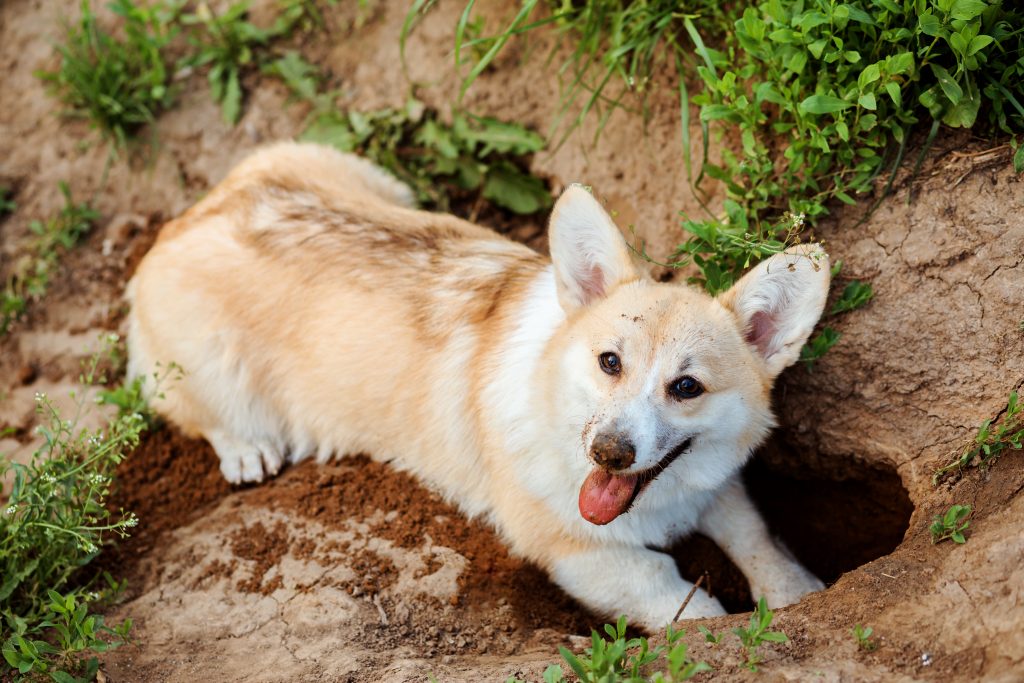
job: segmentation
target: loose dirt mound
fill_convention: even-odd
[[[748,484],[773,526],[801,559],[834,585],[776,617],[792,643],[772,649],[757,680],[1019,680],[1024,670],[1021,593],[1024,582],[1024,466],[1018,453],[936,489],[929,481],[933,467],[967,442],[979,421],[997,415],[1011,389],[1024,383],[1024,336],[1019,327],[1024,300],[1024,193],[1004,151],[986,154],[968,139],[948,138],[933,150],[917,181],[900,180],[897,193],[864,222],[866,206],[848,208],[819,228],[833,257],[845,261],[842,277],[871,280],[877,295],[869,306],[832,322],[844,338],[811,372],[798,367],[785,374],[776,397],[783,429],[746,473]],[[406,476],[361,456],[321,467],[306,463],[257,488],[233,489],[221,481],[210,447],[166,430],[152,432],[124,467],[116,503],[140,513],[139,535],[104,558],[105,565],[131,579],[126,601],[111,617],[133,616],[138,646],[108,654],[103,665],[110,681],[315,680],[503,680],[512,673],[536,681],[560,643],[577,648],[594,620],[529,565],[509,556],[491,530],[467,519]],[[0,347],[0,418],[19,430],[0,449],[31,452],[33,392],[63,393],[77,377],[78,358],[99,332],[117,330],[123,315],[120,292],[163,218],[182,212],[258,143],[294,136],[305,114],[274,81],[255,82],[239,126],[227,129],[199,78],[156,126],[161,147],[150,166],[125,158],[114,161],[96,202],[104,217],[97,231],[69,257],[49,296]],[[57,180],[68,180],[79,197],[91,196],[100,186],[106,154],[81,123],[60,122],[33,71],[50,66],[63,3],[10,0],[0,7],[0,64],[9,105],[0,109],[0,178],[15,184],[19,211],[0,223],[0,276],[27,233],[28,220],[58,211]],[[556,152],[533,163],[557,185],[586,180],[647,243],[651,254],[667,254],[680,238],[676,211],[699,208],[679,160],[677,103],[667,94],[654,96],[648,130],[623,111],[612,115],[597,146],[592,148],[593,121]],[[357,110],[404,103],[408,89],[398,65],[398,40],[407,3],[380,2],[364,28],[349,34],[339,24],[301,47],[308,58],[333,73]],[[467,96],[471,110],[546,128],[557,106],[557,86],[541,45],[532,52],[510,50]],[[444,110],[455,90],[449,74],[451,33],[462,7],[442,3],[417,27],[406,50],[412,79],[426,84],[419,98]],[[748,609],[751,600],[737,572],[709,542],[698,539],[673,550],[685,574],[713,576],[713,588],[733,610]],[[930,517],[957,501],[975,509],[967,545],[931,546],[926,529]],[[712,648],[690,628],[691,649],[716,667],[715,681],[754,678],[739,667],[734,639]],[[480,217],[543,249],[541,226],[484,215]],[[849,631],[855,622],[873,626],[882,646],[874,653],[859,652]],[[703,622],[717,632],[746,622],[738,615]],[[257,16],[274,5],[257,2]]]

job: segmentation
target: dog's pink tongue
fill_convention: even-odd
[[[579,509],[583,518],[594,524],[601,525],[608,524],[625,511],[629,504],[638,483],[637,476],[614,475],[597,466],[588,476],[581,487],[579,497]]]

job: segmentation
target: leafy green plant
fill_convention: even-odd
[[[550,207],[552,200],[545,182],[521,169],[525,157],[542,149],[545,144],[540,136],[520,125],[456,112],[450,125],[442,121],[435,111],[427,109],[419,102],[411,98],[404,108],[364,112],[341,111],[336,107],[337,92],[320,90],[324,79],[316,68],[295,51],[289,51],[264,66],[263,73],[281,78],[296,99],[308,103],[311,109],[301,139],[330,145],[342,151],[359,153],[385,168],[413,189],[419,202],[446,211],[454,196],[477,196],[519,214],[531,214]]]
[[[80,661],[86,653],[102,653],[129,642],[129,632],[133,624],[130,618],[112,627],[106,626],[103,615],[91,613],[89,595],[82,601],[83,596],[75,592],[63,594],[50,590],[43,621],[31,629],[29,622],[16,615],[8,615],[8,625],[12,634],[3,645],[2,654],[8,665],[20,674],[47,674],[58,683],[77,683],[95,680],[99,661],[94,655]],[[49,629],[49,639],[32,639],[39,629]],[[74,676],[67,671],[81,672],[82,676]]]
[[[36,220],[30,223],[29,228],[35,237],[27,254],[17,262],[4,288],[0,293],[0,335],[6,334],[12,324],[23,316],[30,301],[43,297],[49,286],[51,277],[58,267],[62,254],[76,245],[79,240],[91,230],[99,215],[87,202],[75,203],[68,185],[61,181],[59,188],[64,197],[65,205],[57,216],[44,222]]]
[[[584,101],[572,126],[593,112],[600,116],[597,131],[602,129],[610,109],[644,96],[655,84],[652,75],[665,64],[680,73],[678,82],[683,163],[690,173],[690,102],[699,105],[705,155],[694,182],[698,187],[706,177],[724,184],[728,200],[723,215],[685,216],[683,227],[692,237],[674,256],[674,265],[697,264],[700,282],[715,292],[726,287],[752,258],[762,257],[755,245],[782,241],[788,226],[779,215],[803,216],[811,224],[826,213],[833,198],[846,203],[876,188],[876,180],[887,173],[886,193],[903,158],[910,135],[922,124],[929,128],[926,149],[941,124],[1012,132],[1024,130],[1024,65],[1018,57],[1024,47],[1023,14],[1015,4],[994,0],[761,0],[752,4],[697,1],[680,3],[593,0],[585,3],[550,0],[546,17],[530,20],[540,0],[527,1],[504,28],[492,36],[469,37],[474,2],[468,2],[456,28],[455,65],[463,76],[463,93],[511,38],[554,22],[575,46],[563,73],[563,107],[582,93]],[[718,129],[739,143],[722,151],[720,163],[708,161],[708,139]],[[695,70],[700,78],[701,89],[691,96],[685,75]],[[481,56],[469,51],[483,40],[490,47]],[[409,14],[414,18],[427,3],[417,2]]]
[[[182,15],[182,23],[196,28],[190,34],[189,39],[194,52],[182,61],[184,65],[195,67],[210,66],[207,76],[213,100],[221,105],[224,120],[234,125],[240,117],[243,94],[240,75],[245,68],[255,63],[255,50],[267,44],[272,36],[271,32],[257,27],[246,20],[249,7],[249,0],[242,0],[233,4],[222,14],[215,14],[206,2],[199,2],[196,11]]]
[[[716,635],[709,629],[703,625],[699,625],[697,628],[698,632],[704,636],[706,642],[712,645],[716,645],[720,643],[725,634],[723,633]]]
[[[851,630],[859,648],[864,651],[874,651],[878,646],[878,642],[872,639],[873,627],[865,627],[857,623]]]
[[[757,667],[762,661],[759,650],[766,643],[783,643],[788,642],[788,638],[784,632],[768,630],[774,617],[774,612],[768,609],[765,598],[761,597],[758,601],[747,628],[738,627],[733,629],[733,633],[739,638],[745,653],[745,660],[742,665],[752,671],[758,671]]]
[[[615,625],[605,624],[604,629],[607,639],[596,630],[592,631],[592,644],[580,657],[563,647],[559,649],[563,658],[582,683],[640,683],[648,680],[654,683],[672,683],[688,680],[698,673],[712,670],[705,662],[695,662],[689,658],[687,645],[682,639],[684,631],[675,631],[670,624],[666,633],[667,645],[651,648],[646,638],[638,637],[626,639],[626,618],[621,616]],[[563,680],[561,670],[556,667],[550,667],[545,672],[545,683],[559,683]],[[657,663],[664,658],[660,671],[656,671],[649,679],[643,676],[644,669]]]
[[[938,469],[933,476],[933,483],[937,483],[953,470],[960,471],[969,466],[984,468],[990,465],[1008,449],[1020,450],[1024,441],[1024,407],[1019,402],[1018,392],[1014,391],[1009,395],[1006,410],[999,424],[994,426],[991,419],[985,421],[981,424],[972,444],[967,447],[961,455],[948,464]]]
[[[289,35],[298,27],[310,28],[323,25],[323,18],[314,0],[280,0],[278,14],[270,28],[261,28],[247,21],[250,0],[237,0],[221,14],[215,14],[208,3],[200,0],[195,12],[182,15],[182,23],[190,27],[189,40],[193,52],[182,60],[181,65],[189,67],[210,67],[207,76],[214,102],[220,103],[224,120],[231,124],[237,123],[241,114],[243,97],[242,76],[249,69],[266,69],[273,63],[278,68],[293,68],[298,65],[298,54],[294,53],[282,63],[271,54],[268,49],[272,41]],[[270,66],[273,73],[275,66]]]
[[[933,522],[929,527],[933,544],[949,539],[958,544],[966,543],[966,539],[963,533],[969,526],[970,522],[967,518],[971,512],[971,506],[954,504],[942,515],[936,515]]]
[[[76,409],[71,417],[60,415],[48,397],[39,393],[36,398],[43,444],[28,464],[14,463],[7,456],[0,457],[0,474],[10,474],[14,484],[0,519],[0,610],[6,617],[0,628],[3,659],[21,674],[44,674],[58,682],[76,680],[74,673],[84,671],[87,677],[96,672],[95,658],[81,659],[91,652],[100,652],[125,642],[131,622],[109,627],[90,608],[124,588],[108,578],[105,586],[98,586],[85,569],[112,536],[126,536],[139,519],[125,510],[114,514],[105,505],[116,466],[137,443],[146,422],[139,413],[123,413],[102,428],[93,430],[79,427],[92,398],[89,388],[105,381],[99,352],[84,364],[80,380],[83,389],[72,393]]]
[[[113,0],[108,7],[123,20],[123,38],[116,37],[99,26],[89,0],[81,0],[81,16],[77,24],[68,26],[64,43],[56,46],[62,62],[56,71],[41,71],[36,74],[49,83],[52,91],[66,107],[67,115],[85,118],[118,148],[124,147],[143,125],[152,122],[157,114],[171,105],[175,96],[164,51],[177,33],[173,21],[180,3],[155,3],[149,7],[129,0]]]
[[[813,368],[814,362],[822,357],[839,341],[841,334],[832,328],[827,326],[809,340],[805,346],[801,349],[800,360],[806,364],[809,370]]]
[[[829,311],[829,315],[833,315],[857,309],[867,304],[873,297],[873,289],[871,284],[855,280],[848,283],[844,289],[840,297],[835,303]]]

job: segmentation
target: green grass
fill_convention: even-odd
[[[933,483],[937,483],[954,471],[961,472],[966,468],[971,466],[986,468],[992,464],[1004,453],[1009,450],[1021,450],[1024,443],[1024,406],[1019,401],[1018,393],[1014,390],[1009,396],[1006,409],[998,423],[994,425],[991,419],[984,421],[980,426],[972,443],[965,448],[962,454],[946,465],[937,469],[933,477]]]
[[[652,647],[647,638],[641,637],[628,638],[626,618],[621,616],[615,625],[605,624],[602,633],[594,629],[591,634],[591,645],[581,653],[574,653],[563,647],[559,649],[562,658],[575,678],[583,683],[672,683],[689,680],[699,673],[713,671],[704,661],[695,661],[689,656],[687,643],[683,640],[685,631],[668,626],[666,632],[666,644]],[[784,632],[769,630],[774,616],[763,597],[758,602],[747,627],[734,628],[732,632],[739,640],[742,655],[740,665],[756,673],[762,660],[762,648],[770,644],[786,643],[788,639]],[[543,677],[545,683],[563,683],[565,674],[561,666],[551,665],[545,671]],[[720,645],[725,633],[716,635],[704,626],[697,627],[706,642],[714,646]],[[506,683],[519,683],[512,676]]]
[[[624,106],[643,111],[651,88],[667,86],[653,75],[665,67],[677,71],[682,161],[698,189],[709,179],[723,184],[728,198],[722,215],[685,216],[682,227],[691,237],[670,259],[676,266],[694,262],[701,273],[693,279],[715,293],[728,287],[746,268],[792,238],[795,216],[812,226],[836,200],[848,203],[877,189],[887,191],[915,130],[927,131],[925,150],[941,125],[977,129],[984,134],[1024,132],[1024,15],[1011,4],[992,0],[767,0],[751,3],[592,0],[584,2],[526,0],[520,11],[492,36],[471,37],[473,2],[469,2],[456,28],[455,63],[466,91],[511,39],[549,23],[557,24],[574,49],[563,67],[562,105],[552,130],[573,110],[569,131],[588,116],[597,116],[599,134],[612,108]],[[690,103],[699,105],[704,159],[699,168],[690,169]],[[727,134],[739,144],[723,150],[721,163],[710,163],[707,154],[709,140],[715,134]],[[415,3],[406,24],[410,27],[425,3]],[[482,54],[470,48],[488,46]]]
[[[37,73],[61,102],[68,116],[84,118],[117,148],[124,147],[142,126],[152,122],[159,113],[172,105],[176,93],[170,84],[170,70],[164,51],[177,32],[172,22],[177,6],[159,3],[150,7],[127,0],[115,0],[108,5],[122,20],[122,37],[118,37],[99,26],[89,0],[81,0],[81,17],[77,23],[66,27],[65,42],[55,47],[60,56],[60,66],[54,71]]]
[[[233,4],[223,14],[215,14],[206,2],[200,2],[196,11],[182,16],[182,23],[193,28],[188,38],[194,52],[182,61],[184,65],[195,67],[209,67],[207,77],[213,99],[220,104],[224,120],[232,125],[237,122],[241,114],[243,95],[241,80],[243,70],[255,64],[257,51],[268,44],[273,36],[272,32],[255,26],[246,20],[250,3],[244,0]]]
[[[935,515],[933,522],[929,528],[933,545],[948,539],[957,544],[964,544],[966,540],[964,533],[971,523],[967,518],[971,512],[971,506],[954,504],[943,515]]]
[[[542,137],[520,125],[462,112],[455,113],[450,124],[414,99],[410,99],[404,108],[362,112],[339,110],[336,105],[338,92],[322,90],[324,79],[317,69],[293,50],[264,65],[263,73],[281,78],[291,91],[294,99],[308,103],[310,110],[301,139],[332,146],[342,151],[357,153],[386,169],[413,189],[419,203],[429,208],[448,210],[456,197],[485,200],[515,213],[529,215],[550,208],[552,201],[546,182],[524,171],[529,156],[545,147]]]
[[[255,70],[273,58],[271,43],[296,31],[324,27],[323,16],[315,0],[280,0],[274,24],[265,29],[248,22],[249,0],[240,0],[219,13],[215,13],[208,2],[200,0],[187,12],[185,0],[113,0],[108,6],[120,19],[112,33],[99,25],[90,0],[82,0],[80,21],[67,27],[64,42],[55,47],[62,60],[56,71],[38,73],[65,106],[67,115],[85,118],[119,149],[125,147],[145,125],[153,122],[160,113],[173,105],[178,88],[171,85],[172,74],[190,68],[205,69],[214,100],[220,105],[226,122],[234,125],[241,116],[244,97],[242,78],[248,71]],[[185,54],[172,64],[170,54],[179,51],[183,29],[187,39]]]
[[[24,316],[31,301],[40,299],[44,296],[64,253],[74,247],[81,238],[91,230],[99,215],[87,202],[76,203],[67,184],[62,182],[58,185],[66,203],[58,215],[46,221],[31,221],[29,228],[34,237],[27,254],[17,261],[0,295],[0,336],[6,334],[12,325]]]
[[[733,633],[739,638],[744,656],[743,666],[751,671],[758,671],[758,666],[762,661],[761,648],[769,643],[783,643],[788,642],[788,638],[784,632],[769,630],[774,615],[773,611],[768,609],[765,598],[761,596],[751,617],[747,628],[734,628]]]
[[[865,627],[860,624],[857,624],[850,630],[860,650],[868,652],[876,650],[878,646],[878,642],[872,638],[873,632],[873,627]]]
[[[626,618],[621,616],[615,625],[606,624],[603,629],[607,637],[595,630],[591,633],[591,646],[578,655],[563,647],[559,649],[563,659],[578,681],[585,683],[674,683],[689,680],[699,673],[712,670],[705,662],[694,661],[689,657],[687,645],[682,639],[686,631],[672,629],[671,624],[666,630],[666,645],[651,647],[647,637],[626,638]],[[565,674],[559,665],[550,665],[543,674],[544,683],[565,683]],[[510,677],[505,683],[519,683],[516,678]]]

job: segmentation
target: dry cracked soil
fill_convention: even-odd
[[[775,531],[829,586],[775,617],[791,642],[769,649],[757,675],[743,669],[731,634],[714,647],[687,624],[691,652],[716,668],[697,680],[830,681],[1024,681],[1024,460],[1018,452],[935,487],[931,472],[968,444],[981,420],[998,417],[1011,390],[1024,386],[1024,183],[1011,171],[1008,149],[948,132],[940,136],[916,177],[904,172],[873,214],[870,200],[836,210],[816,231],[844,266],[835,290],[852,278],[871,281],[877,294],[868,306],[831,321],[842,341],[813,367],[787,370],[774,398],[782,427],[748,467],[745,480]],[[405,475],[363,456],[292,467],[261,487],[232,487],[221,480],[211,448],[166,428],[150,433],[122,467],[115,501],[143,519],[136,536],[105,554],[102,565],[129,579],[128,593],[109,618],[133,617],[135,644],[102,656],[102,673],[110,681],[440,681],[538,680],[560,645],[580,650],[596,619],[556,588],[539,569],[509,555],[492,530],[464,516]],[[67,256],[51,291],[0,344],[0,425],[17,429],[0,448],[26,459],[33,449],[33,393],[65,396],[99,334],[123,330],[125,283],[164,220],[186,209],[255,146],[298,134],[306,112],[276,80],[250,78],[241,122],[227,127],[201,78],[186,81],[179,103],[153,126],[160,148],[147,161],[122,155],[104,172],[107,152],[84,122],[63,119],[33,71],[54,66],[53,44],[78,8],[60,0],[5,0],[0,7],[0,62],[5,106],[0,109],[0,180],[15,187],[18,210],[0,222],[0,275],[6,276],[27,238],[29,221],[58,211],[57,181],[67,180],[80,197],[95,196],[102,219],[87,241]],[[656,254],[668,254],[681,237],[677,212],[700,210],[680,160],[677,104],[668,88],[652,93],[647,126],[625,111],[612,113],[596,145],[590,120],[555,152],[538,155],[531,164],[558,192],[565,183],[584,180]],[[334,9],[325,32],[292,40],[342,91],[345,105],[362,110],[403,104],[413,81],[424,103],[446,112],[457,91],[451,64],[452,35],[461,3],[440,1],[413,32],[407,46],[408,75],[400,68],[398,39],[407,3],[373,1],[357,29],[355,7]],[[514,44],[466,95],[469,110],[546,129],[558,110],[557,56],[547,59],[555,37],[545,33],[528,50]],[[713,589],[734,614],[702,623],[717,633],[746,623],[751,599],[736,570],[707,539],[693,538],[671,549],[686,576],[710,575]],[[933,516],[955,502],[973,506],[968,543],[932,545],[927,527]],[[543,224],[517,221],[511,234],[543,250]],[[873,626],[880,647],[862,652],[849,632],[855,623]],[[254,3],[255,21],[271,16],[273,2]],[[505,10],[493,3],[482,11],[497,21]]]

